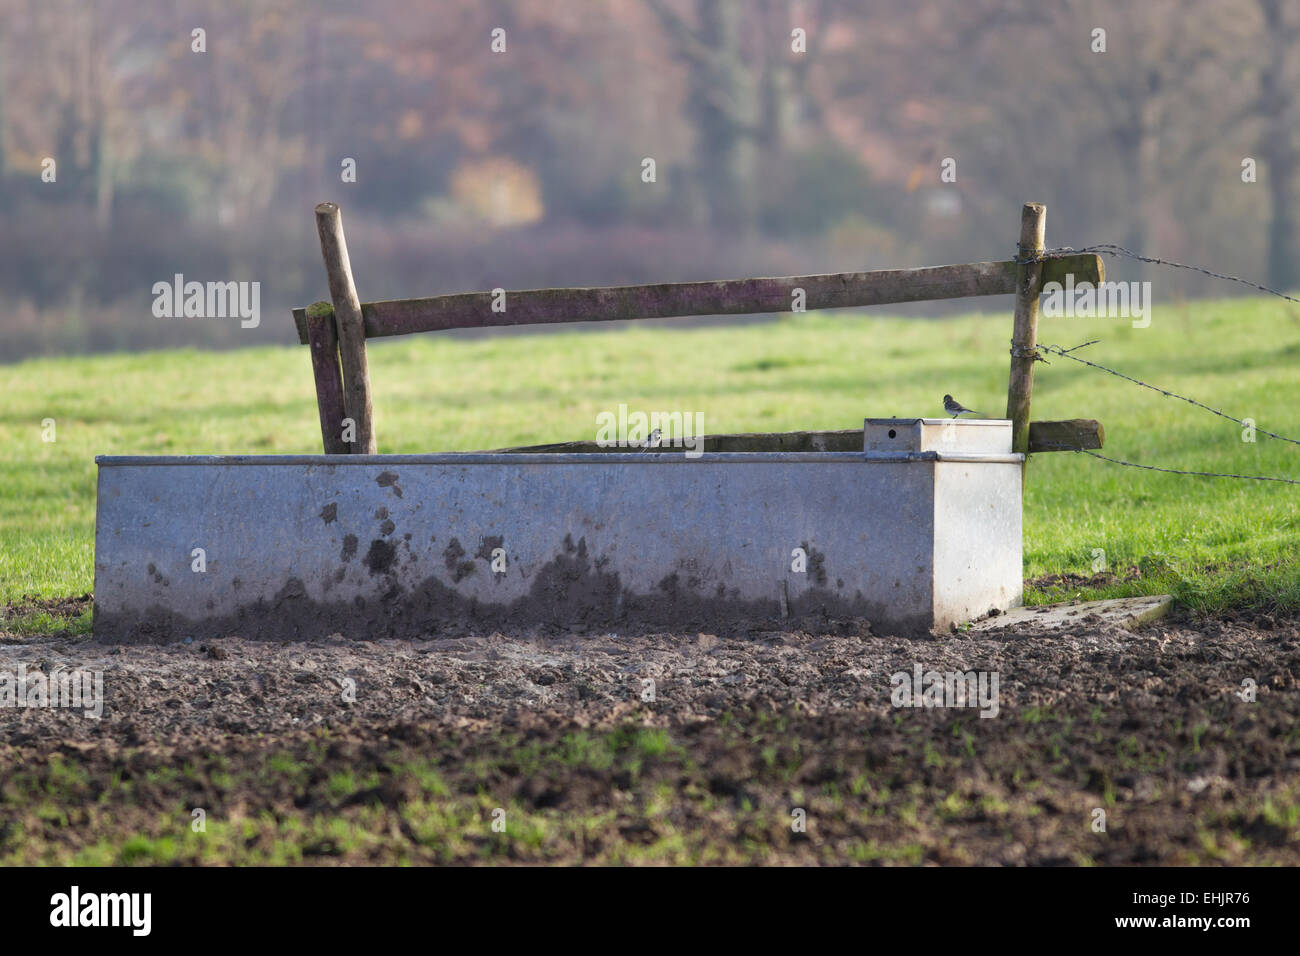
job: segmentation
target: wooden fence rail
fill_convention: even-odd
[[[711,452],[859,452],[863,450],[863,428],[853,429],[767,433],[738,433],[701,436],[701,447]],[[1064,450],[1068,448],[1095,449],[1103,448],[1104,430],[1100,422],[1090,420],[1032,422],[1030,427],[1029,448],[1030,453]],[[628,448],[600,444],[593,439],[540,445],[491,449],[489,453],[549,453],[572,454],[626,453]],[[664,446],[656,450],[662,453],[683,453],[685,448],[677,446]]]
[[[917,301],[1016,294],[1019,267],[1015,259],[915,269],[651,285],[507,291],[496,297],[492,292],[452,294],[428,298],[378,301],[360,304],[366,338],[465,328],[698,316],[791,312],[794,289],[804,289],[806,310],[853,308]],[[1072,273],[1077,281],[1099,282],[1104,276],[1104,262],[1095,254],[1053,256],[1043,259],[1043,285]],[[292,310],[301,344],[309,343],[305,308]],[[504,306],[504,311],[493,311],[494,299]]]

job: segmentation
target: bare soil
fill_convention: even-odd
[[[1008,864],[1300,864],[1300,620],[1267,618],[1251,622],[1162,622],[1139,633],[1085,624],[1073,633],[1007,632],[914,640],[870,635],[763,632],[740,638],[701,634],[565,638],[500,634],[422,641],[330,639],[282,644],[231,639],[209,643],[115,646],[59,635],[0,645],[0,674],[101,672],[104,708],[98,720],[66,707],[0,707],[0,862],[192,863],[605,862]],[[998,714],[984,719],[976,707],[899,708],[891,700],[891,674],[923,670],[997,672]],[[195,832],[194,812],[201,809],[208,829]]]

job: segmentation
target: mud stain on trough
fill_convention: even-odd
[[[772,598],[747,600],[721,586],[693,589],[671,575],[649,593],[638,593],[624,587],[618,573],[609,571],[609,559],[589,553],[585,538],[565,537],[554,557],[535,572],[528,593],[506,603],[473,599],[432,575],[406,589],[395,579],[396,545],[381,539],[374,539],[364,561],[373,576],[386,575],[386,583],[377,582],[370,601],[360,594],[348,599],[309,600],[299,580],[291,579],[273,599],[250,602],[229,615],[193,620],[157,606],[130,613],[95,613],[96,638],[108,643],[164,643],[188,636],[211,638],[234,635],[260,640],[318,640],[339,632],[360,639],[453,637],[505,629],[538,631],[543,634],[650,633],[665,629],[695,628],[719,635],[743,635],[775,628],[810,627],[825,633],[867,633],[871,620],[887,618],[885,606],[864,599],[859,591],[850,598],[815,586],[790,599],[784,616],[775,585]],[[454,538],[443,557],[453,576],[468,564],[463,547]],[[895,622],[891,634],[924,634],[929,622],[920,617]]]
[[[389,572],[396,561],[396,544],[379,539],[373,539],[367,554],[363,560],[363,564],[368,568],[372,576]]]
[[[349,533],[344,536],[340,558],[344,562],[348,562],[355,556],[358,545],[357,535]]]
[[[447,547],[443,552],[444,565],[451,576],[454,583],[458,583],[466,577],[474,573],[476,569],[473,561],[463,560],[466,556],[466,552],[457,538],[453,537]]]
[[[399,477],[397,473],[388,471],[384,471],[376,478],[376,482],[379,487],[390,487],[398,498],[403,498],[403,493],[401,487],[397,484]]]
[[[807,556],[808,565],[807,572],[812,580],[820,587],[825,587],[828,582],[828,576],[825,566],[825,555],[811,546],[808,542],[804,541],[801,546]]]
[[[331,502],[323,507],[319,516],[326,525],[337,520],[337,503]]]
[[[307,593],[304,583],[298,578],[290,578],[274,597],[274,604],[277,608],[286,602],[306,599]]]

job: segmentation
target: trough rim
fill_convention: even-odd
[[[394,454],[364,455],[230,455],[94,456],[98,467],[183,466],[331,466],[449,465],[644,464],[648,465],[719,463],[742,464],[798,463],[813,464],[940,462],[973,463],[1023,463],[1025,456],[1020,453],[994,454],[948,454],[935,451],[908,452],[706,452],[691,458],[680,450],[668,452],[518,453],[499,454],[481,453]]]

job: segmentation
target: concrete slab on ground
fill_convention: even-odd
[[[1077,602],[1016,608],[974,623],[970,631],[996,631],[1024,624],[1047,630],[1062,630],[1084,626],[1093,627],[1105,624],[1115,625],[1132,630],[1165,616],[1172,607],[1172,598],[1169,594],[1084,602]]]

